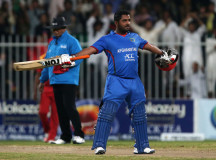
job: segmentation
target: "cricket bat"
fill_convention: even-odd
[[[59,57],[53,57],[55,58],[44,59],[29,61],[19,62],[13,63],[13,66],[14,70],[19,71],[32,70],[37,69],[41,69],[47,67],[58,65],[62,64],[61,63],[61,58]],[[90,57],[89,55],[85,55],[85,56],[74,57],[72,58],[71,56],[70,60],[73,61],[81,59],[85,59]]]

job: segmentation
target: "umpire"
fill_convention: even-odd
[[[47,54],[45,58],[49,58],[59,56],[61,57],[62,65],[52,67],[44,68],[41,74],[39,87],[42,91],[45,82],[49,79],[50,83],[53,87],[56,104],[58,113],[60,126],[62,133],[59,139],[51,143],[54,144],[61,144],[70,143],[72,138],[70,120],[72,123],[75,131],[74,132],[73,143],[80,144],[85,142],[84,138],[84,134],[81,128],[81,123],[78,111],[77,111],[75,103],[75,99],[77,87],[79,83],[79,78],[80,64],[83,60],[78,60],[75,62],[71,62],[69,57],[81,51],[81,47],[77,39],[70,35],[66,30],[67,25],[64,17],[58,17],[53,19],[51,26],[48,26],[48,28],[52,29],[54,35],[52,40],[48,46]]]

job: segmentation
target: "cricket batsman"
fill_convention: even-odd
[[[146,100],[144,87],[138,75],[138,48],[145,49],[150,51],[156,54],[161,55],[165,62],[170,63],[166,52],[161,50],[155,46],[151,45],[145,40],[141,38],[138,34],[130,32],[130,13],[124,10],[120,10],[115,13],[114,18],[116,29],[115,31],[111,31],[108,35],[103,36],[91,46],[88,48],[84,49],[74,56],[81,56],[85,55],[98,54],[104,51],[108,58],[108,74],[105,87],[103,100],[103,104],[99,112],[94,138],[92,149],[93,151],[95,148],[95,154],[105,154],[108,137],[110,133],[112,121],[122,102],[126,100],[128,104],[129,110],[129,116],[131,117],[133,126],[135,131],[135,136],[136,142],[134,150],[134,154],[151,154],[155,152],[155,150],[150,148],[148,139],[147,130],[147,125],[145,105]]]

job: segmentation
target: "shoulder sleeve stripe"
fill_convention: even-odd
[[[97,50],[97,51],[96,55],[97,53],[98,55],[99,51],[96,47],[92,46],[89,46]]]
[[[143,46],[143,50],[144,48],[148,43],[148,42]]]

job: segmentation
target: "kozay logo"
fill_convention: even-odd
[[[181,104],[153,104],[150,102],[149,102],[144,106],[146,106],[146,110],[147,114],[151,114],[162,115],[167,114],[171,115],[175,115],[179,118],[185,118],[186,114],[186,106],[185,104],[179,105]]]
[[[4,101],[0,103],[0,114],[38,114],[38,110],[39,106],[38,104],[19,104],[15,101],[11,104],[9,104]]]

